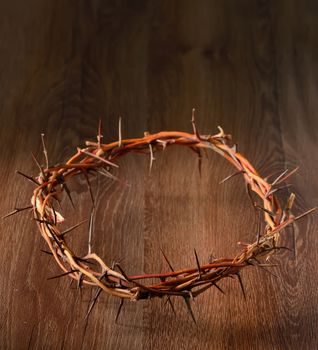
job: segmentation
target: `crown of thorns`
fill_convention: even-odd
[[[277,251],[288,248],[279,245],[280,233],[289,225],[313,211],[315,207],[298,216],[294,216],[291,212],[295,197],[294,193],[290,194],[284,207],[277,197],[277,191],[286,186],[285,182],[297,169],[283,172],[271,182],[261,176],[244,156],[239,153],[231,141],[231,135],[225,134],[222,128],[218,126],[219,132],[214,135],[202,135],[197,131],[193,109],[192,118],[193,133],[174,131],[163,131],[152,134],[146,132],[142,138],[121,139],[121,123],[119,119],[119,140],[106,144],[102,143],[101,126],[100,122],[97,142],[86,141],[86,148],[81,148],[64,163],[51,167],[50,168],[43,133],[42,140],[46,166],[41,166],[39,162],[34,158],[40,170],[40,174],[34,178],[19,172],[18,173],[34,183],[35,187],[31,201],[32,205],[25,208],[17,208],[4,217],[7,217],[25,209],[32,209],[35,221],[53,256],[63,273],[52,278],[67,276],[78,282],[78,287],[83,284],[97,287],[96,292],[89,305],[87,317],[93,307],[98,297],[102,291],[112,296],[122,298],[116,318],[117,319],[124,299],[138,300],[156,297],[166,297],[172,307],[171,296],[178,296],[184,298],[191,317],[195,321],[189,301],[212,287],[216,287],[219,291],[223,292],[218,283],[225,277],[236,277],[244,295],[245,293],[240,273],[246,266],[256,266],[267,271],[273,264],[268,263],[268,258]],[[170,271],[162,273],[141,274],[129,277],[118,262],[109,267],[91,248],[92,230],[92,211],[89,220],[88,253],[84,256],[78,256],[67,243],[67,235],[78,227],[82,222],[63,231],[59,228],[64,220],[62,215],[54,209],[54,201],[59,201],[60,194],[65,192],[73,203],[67,183],[73,176],[82,176],[86,179],[94,208],[94,199],[90,183],[90,177],[97,172],[116,181],[117,177],[112,172],[112,168],[117,167],[116,160],[130,152],[146,154],[150,156],[150,171],[154,158],[154,152],[172,145],[185,146],[196,152],[199,158],[199,167],[201,163],[201,151],[210,149],[218,153],[233,165],[236,171],[220,182],[222,183],[239,173],[243,176],[248,194],[254,208],[262,214],[265,224],[264,230],[258,232],[256,240],[250,244],[241,244],[242,248],[234,257],[214,259],[206,263],[201,263],[195,250],[195,266],[174,270],[166,255],[162,252]]]

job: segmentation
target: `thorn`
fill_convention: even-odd
[[[88,221],[88,219],[86,219],[76,224],[65,230],[61,233],[62,238],[63,237],[67,234],[75,229],[84,223]]]
[[[153,155],[153,150],[151,145],[149,142],[150,156],[150,162],[149,173],[151,173],[152,166],[153,162],[155,159]]]
[[[213,286],[213,283],[208,283],[210,284],[206,285],[203,287],[199,289],[192,292],[193,297],[195,297],[199,296],[199,295],[207,290]]]
[[[124,303],[124,299],[122,297],[120,303],[120,304],[117,311],[115,319],[115,323],[117,324],[118,319],[122,309]]]
[[[15,208],[14,210],[7,214],[1,217],[1,219],[4,219],[14,215],[22,211],[29,210],[27,209],[31,209],[33,208],[32,204],[31,206],[29,206],[21,208]]]
[[[88,239],[88,254],[91,254],[91,242],[92,238],[93,224],[94,208],[93,206],[90,214],[89,226]]]
[[[46,165],[46,169],[50,168],[49,167],[48,155],[44,139],[44,135],[45,137],[44,133],[41,133],[41,137],[43,149],[44,157],[45,155]]]
[[[38,181],[37,181],[33,178],[32,177],[25,174],[20,171],[17,170],[16,173],[23,177],[24,177],[33,183],[37,184],[35,185],[40,185]]]
[[[119,166],[116,164],[110,161],[95,154],[90,152],[83,149],[78,148],[78,152],[79,150],[81,153],[93,158],[94,158],[102,162],[107,164],[108,165],[118,168]]]
[[[190,302],[190,297],[188,296],[183,296],[185,302],[187,307],[187,309],[192,319],[195,324],[196,326],[197,324],[196,319],[195,319],[192,308]]]
[[[288,171],[288,169],[284,170],[286,171],[282,171],[284,172],[282,173],[272,182],[271,186],[273,186],[278,183],[278,181],[284,177]]]
[[[112,174],[108,171],[106,169],[102,168],[103,169],[97,169],[96,171],[102,175],[108,177],[106,178],[110,178],[116,181],[121,182],[121,180],[116,176]]]
[[[197,138],[200,140],[201,138],[197,130],[195,120],[195,108],[193,108],[192,111],[192,117],[191,121],[192,123],[193,131]]]
[[[277,188],[272,189],[266,193],[265,198],[267,198],[271,195],[283,189],[288,188],[292,186],[292,184],[288,184],[281,186]]]
[[[285,181],[291,176],[298,171],[299,167],[298,165],[296,168],[295,168],[291,171],[290,172],[290,173],[285,176],[281,177],[279,175],[279,179],[276,179],[272,184],[275,182],[275,184],[278,184]]]
[[[254,203],[253,198],[252,196],[250,184],[246,183],[246,190],[250,200],[254,208],[255,208],[255,201]]]
[[[61,184],[67,195],[70,201],[73,208],[74,210],[75,208],[75,206],[72,198],[71,193],[68,187],[65,182],[61,182],[63,183]]]
[[[240,170],[228,176],[219,182],[219,184],[223,184],[224,183],[233,177],[237,175],[245,172],[244,170]]]
[[[84,319],[88,319],[89,316],[92,310],[95,305],[100,294],[101,294],[102,288],[98,287],[94,297],[91,301],[90,304],[89,308]]]
[[[197,253],[195,249],[194,248],[194,252],[196,261],[199,274],[199,279],[201,279],[202,275],[202,269],[201,269]]]
[[[278,265],[274,264],[262,264],[257,258],[253,256],[252,259],[256,261],[256,264],[254,264],[254,263],[250,261],[249,263],[252,264],[252,265],[262,269],[264,271],[268,273],[277,278],[278,278],[278,276],[266,268],[267,267],[273,267]]]
[[[268,273],[274,277],[277,278],[279,278],[277,275],[270,271],[271,270],[266,269],[266,267],[258,264],[254,265],[260,268],[264,271]]]
[[[165,254],[162,249],[161,247],[160,250],[163,256],[169,267],[172,272],[174,272],[174,270],[170,262]]]
[[[218,285],[217,286],[216,282],[212,282],[212,285],[216,287],[221,293],[225,295],[225,293],[222,288]]]
[[[54,217],[53,218],[54,222],[53,220],[55,226],[57,223],[57,217],[55,209],[53,205],[51,204],[52,209]]]
[[[313,212],[318,208],[316,207],[315,207],[311,209],[298,216],[294,218],[294,221],[296,221]]]
[[[39,250],[44,253],[49,255],[53,255],[53,253],[42,249]]]
[[[176,313],[174,306],[169,295],[167,295],[166,303],[167,302],[168,302],[175,316],[177,316]]]
[[[198,157],[198,165],[199,175],[201,178],[202,168],[202,157],[201,150],[197,148],[190,146],[190,149],[196,153]]]
[[[100,117],[99,121],[98,130],[97,140],[98,142],[98,147],[100,150],[101,146],[101,140],[103,136],[101,133],[102,127],[102,121]]]
[[[122,145],[122,137],[121,122],[121,117],[119,117],[118,128],[118,132],[119,136],[118,141],[118,147],[121,147]]]
[[[82,272],[79,272],[79,279],[77,281],[77,289],[79,289],[81,291],[82,282],[83,278],[84,277]]]
[[[246,300],[246,295],[242,280],[239,272],[235,275],[239,278],[238,279],[243,295],[245,300]]]
[[[117,262],[113,264],[119,269],[119,270],[124,277],[127,281],[131,281],[131,280],[121,267],[119,263]]]
[[[257,231],[257,246],[259,245],[261,233],[261,221],[260,212],[258,212],[258,216]]]
[[[88,174],[86,170],[84,168],[83,173],[84,174],[87,184],[87,185],[90,195],[93,207],[95,207],[95,203],[93,194],[91,185],[90,183]]]
[[[63,277],[75,272],[78,272],[78,270],[71,270],[69,271],[64,273],[51,277],[47,278],[47,280],[57,279],[58,278]]]
[[[85,263],[91,265],[95,265],[97,264],[93,262],[86,259],[84,259],[76,256],[73,258],[77,261]]]
[[[40,172],[42,175],[43,179],[46,179],[46,176],[45,175],[42,167],[32,152],[31,151],[31,155],[34,161],[38,167],[40,171]]]
[[[275,217],[275,214],[269,210],[263,207],[258,204],[255,203],[254,206],[255,208],[261,210],[265,212],[273,218]]]

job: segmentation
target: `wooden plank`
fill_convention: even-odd
[[[8,212],[15,206],[29,205],[33,185],[13,173],[17,169],[32,175],[38,173],[30,155],[31,150],[43,164],[40,134],[45,132],[50,162],[54,164],[70,156],[86,138],[95,138],[99,117],[102,117],[104,141],[118,139],[118,119],[121,114],[123,137],[142,136],[144,131],[175,130],[191,130],[191,110],[195,106],[198,130],[203,133],[216,133],[219,124],[237,140],[239,149],[264,176],[297,164],[302,168],[293,181],[299,194],[296,210],[300,212],[314,205],[317,200],[315,150],[317,58],[316,25],[317,9],[313,1],[291,6],[289,1],[270,2],[240,1],[138,1],[44,2],[33,0],[25,4],[14,1],[0,4],[0,113],[2,124],[0,130],[1,160],[0,181],[4,186],[0,214]],[[2,277],[0,281],[0,349],[106,348],[117,349],[285,349],[314,348],[317,342],[316,283],[315,271],[317,250],[315,215],[297,224],[295,236],[289,231],[283,243],[295,249],[295,253],[282,253],[275,260],[281,264],[275,271],[279,280],[259,270],[248,269],[241,274],[248,298],[245,302],[236,279],[220,282],[227,295],[213,288],[192,303],[197,325],[193,323],[183,300],[173,300],[176,317],[166,302],[158,299],[124,304],[118,323],[114,323],[120,301],[101,295],[86,324],[84,319],[93,290],[84,287],[81,293],[65,278],[46,280],[60,272],[49,256],[39,251],[46,247],[27,212],[0,222]],[[231,256],[238,251],[237,241],[250,242],[256,238],[257,219],[245,192],[243,180],[237,177],[218,185],[234,169],[215,153],[203,157],[201,178],[195,153],[173,147],[157,155],[149,175],[149,157],[130,155],[120,160],[119,177],[129,180],[128,186],[100,179],[93,181],[93,191],[98,204],[94,226],[92,249],[105,258],[107,264],[119,260],[128,274],[168,271],[169,267],[160,251],[160,247],[175,267],[196,266],[195,249],[201,262],[206,262],[210,256]],[[70,183],[76,208],[75,213],[67,199],[63,199],[63,210],[68,226],[88,217],[91,205],[84,178]],[[69,236],[70,245],[83,255],[87,249],[87,226],[83,225]]]
[[[310,1],[299,3],[295,1],[291,3],[283,2],[276,7],[276,25],[277,37],[276,41],[279,99],[279,112],[281,124],[283,144],[286,157],[286,167],[290,167],[296,164],[300,166],[299,172],[293,177],[292,181],[296,195],[296,205],[295,212],[300,213],[312,207],[317,206],[317,196],[318,190],[316,178],[318,157],[315,151],[317,147],[317,119],[316,114],[317,106],[317,88],[318,70],[317,59],[318,55],[316,34],[318,27],[317,21],[318,9],[316,4]],[[281,309],[281,322],[285,329],[284,336],[288,341],[291,347],[309,349],[315,348],[318,342],[316,330],[318,326],[316,307],[317,303],[316,276],[315,267],[317,263],[318,256],[317,252],[318,242],[315,232],[317,232],[317,214],[315,213],[305,220],[300,221],[295,225],[294,242],[295,254],[291,264],[285,264],[285,275],[289,274],[292,267],[294,279],[285,278],[281,286],[281,292],[285,300],[284,305]]]

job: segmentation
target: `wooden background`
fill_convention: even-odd
[[[0,214],[4,215],[16,206],[29,205],[33,186],[14,173],[16,169],[34,175],[38,172],[31,158],[31,151],[42,161],[40,133],[45,132],[51,164],[62,161],[87,139],[95,139],[99,117],[103,119],[105,141],[117,140],[118,116],[123,117],[123,137],[142,136],[144,131],[177,130],[191,131],[191,107],[197,107],[197,122],[201,134],[216,133],[219,124],[238,141],[239,148],[263,175],[300,165],[300,170],[292,179],[297,198],[295,213],[300,213],[318,204],[317,164],[318,94],[318,2],[314,1],[185,1],[23,1],[0,1],[0,172],[1,194]],[[221,282],[226,295],[211,289],[193,303],[197,327],[191,320],[182,301],[174,300],[177,317],[162,300],[125,304],[118,323],[114,323],[119,301],[104,295],[100,298],[87,323],[83,320],[93,291],[85,287],[81,294],[67,278],[46,280],[61,272],[50,257],[39,250],[46,248],[29,213],[25,212],[0,222],[0,349],[308,349],[318,349],[318,271],[317,213],[297,223],[295,233],[287,229],[284,243],[294,251],[281,253],[274,258],[276,278],[259,270],[247,269],[242,273],[248,298],[245,302],[236,280]],[[214,153],[204,159],[201,180],[198,173],[197,160],[190,150],[171,148],[164,153],[157,154],[152,173],[148,175],[149,159],[140,155],[128,156],[120,161],[119,176],[129,181],[130,187],[99,180],[94,186],[98,200],[92,249],[102,255],[107,263],[118,259],[129,274],[166,271],[167,267],[160,253],[161,246],[175,267],[195,266],[193,248],[197,250],[201,261],[207,261],[209,255],[230,256],[238,251],[237,241],[250,242],[256,238],[257,219],[245,193],[242,179],[236,178],[222,185],[217,183],[234,170]],[[73,188],[77,211],[72,210],[66,200],[63,212],[69,225],[89,216],[89,204],[86,189],[78,182]],[[79,251],[86,249],[87,227],[81,227],[70,239]]]

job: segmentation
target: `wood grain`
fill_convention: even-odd
[[[42,160],[40,133],[45,132],[51,164],[62,161],[87,139],[94,139],[97,130],[98,118],[102,118],[104,139],[113,140],[118,138],[118,117],[122,116],[124,137],[141,136],[144,131],[175,130],[191,130],[191,108],[196,107],[198,129],[203,133],[215,133],[219,124],[238,141],[238,147],[264,176],[300,164],[300,171],[292,180],[297,198],[296,212],[300,213],[318,203],[317,170],[317,117],[318,55],[317,46],[318,8],[315,1],[174,1],[30,1],[26,3],[17,0],[0,3],[0,129],[1,163],[0,178],[3,189],[0,214],[5,214],[15,206],[29,205],[33,186],[15,174],[15,169],[34,175],[38,172],[30,155],[31,151]],[[86,287],[80,292],[66,279],[46,280],[60,272],[51,258],[40,251],[46,247],[27,212],[0,222],[1,271],[0,288],[0,349],[313,349],[317,347],[317,272],[318,249],[316,214],[296,225],[294,233],[288,229],[284,243],[294,251],[285,252],[272,259],[280,264],[274,271],[278,278],[257,270],[249,269],[242,274],[248,298],[245,302],[236,280],[223,281],[225,296],[215,289],[199,297],[192,305],[198,322],[195,327],[181,301],[174,300],[177,317],[161,299],[125,304],[118,323],[114,323],[119,300],[101,296],[88,321],[83,320],[93,291]],[[217,183],[234,170],[214,153],[204,156],[200,178],[196,156],[188,150],[173,148],[156,155],[152,171],[149,175],[149,159],[139,155],[130,155],[120,160],[118,175],[130,183],[126,186],[99,179],[93,183],[98,205],[94,226],[93,249],[109,263],[120,260],[128,274],[167,271],[168,267],[159,251],[161,247],[175,268],[195,265],[194,247],[202,262],[213,256],[231,256],[238,250],[237,241],[250,242],[254,240],[257,228],[257,219],[246,195],[242,179],[234,178],[221,186]],[[76,210],[64,198],[63,211],[70,225],[89,216],[90,200],[83,181],[71,183]],[[87,225],[69,237],[74,249],[84,253],[87,246]]]

